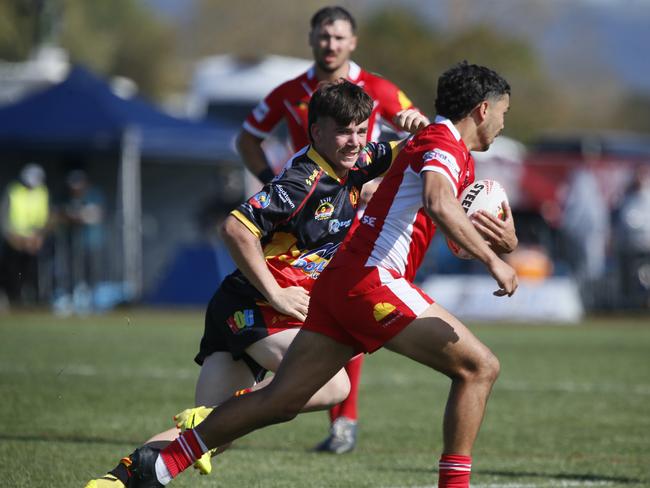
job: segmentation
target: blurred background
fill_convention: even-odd
[[[271,10],[266,2],[228,2],[215,0],[5,0],[0,1],[0,180],[3,239],[0,273],[0,310],[7,312],[22,307],[46,307],[61,315],[95,313],[126,304],[203,306],[233,265],[218,238],[217,225],[231,209],[257,188],[255,180],[245,172],[232,143],[246,115],[271,89],[312,65],[307,39],[311,14],[329,2],[276,0]],[[477,262],[455,259],[440,236],[434,242],[418,278],[424,289],[449,309],[464,317],[579,322],[585,314],[623,311],[646,314],[650,308],[650,63],[645,51],[650,43],[650,0],[391,0],[339,1],[357,18],[359,43],[353,59],[366,69],[382,74],[400,86],[423,112],[432,117],[436,78],[451,65],[463,59],[491,67],[506,77],[512,86],[512,101],[504,133],[487,153],[477,154],[477,177],[496,179],[507,189],[521,245],[508,259],[519,272],[523,285],[512,300],[496,300],[487,291],[494,285]],[[286,131],[279,129],[264,147],[277,166],[287,157]],[[28,211],[17,207],[27,188],[39,190]],[[20,227],[27,217],[37,224]],[[20,268],[19,280],[9,279]]]

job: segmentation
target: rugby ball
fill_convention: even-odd
[[[497,181],[486,179],[476,181],[465,189],[461,194],[459,198],[460,202],[468,217],[479,210],[483,210],[505,221],[505,213],[502,203],[508,200],[507,194],[501,185]],[[473,259],[473,256],[449,238],[447,238],[447,244],[449,248],[456,257],[463,259]]]

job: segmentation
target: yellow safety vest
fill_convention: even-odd
[[[10,187],[8,195],[9,199],[9,212],[8,219],[9,229],[14,233],[26,237],[28,237],[41,230],[45,227],[48,219],[49,209],[49,200],[47,188],[43,185],[30,189],[23,185],[16,182]]]

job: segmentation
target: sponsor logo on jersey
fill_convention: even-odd
[[[360,195],[359,189],[355,187],[352,187],[349,193],[349,198],[352,205],[352,206],[356,208],[358,204]]]
[[[376,224],[377,218],[366,215],[363,215],[361,219],[361,223],[369,226],[374,228]]]
[[[232,315],[226,319],[226,323],[234,334],[238,333],[245,328],[254,326],[255,321],[254,310],[250,309],[246,309],[239,311],[237,311]]]
[[[314,169],[311,175],[305,179],[305,183],[310,186],[311,186],[318,175],[319,174],[319,170],[318,169]]]
[[[374,305],[373,310],[373,316],[376,322],[377,322],[383,327],[388,326],[403,316],[402,312],[396,309],[396,306],[390,303],[385,302],[381,302]]]
[[[327,220],[331,218],[334,212],[335,208],[333,204],[328,201],[325,201],[320,203],[315,212],[314,218],[319,221]]]
[[[252,112],[254,117],[257,122],[260,122],[265,118],[269,111],[269,108],[265,101],[263,100],[258,103],[258,104],[253,110]]]
[[[325,268],[333,256],[340,245],[340,243],[327,243],[313,250],[307,252],[298,257],[292,264],[293,267],[301,270],[311,278],[316,279]]]
[[[293,209],[295,208],[295,205],[287,192],[282,185],[276,185],[276,189],[279,195],[280,200],[288,205]]]
[[[262,209],[268,207],[271,202],[269,196],[266,192],[262,191],[252,196],[248,201],[248,203],[255,208]]]
[[[461,170],[459,166],[456,161],[455,157],[448,152],[444,151],[437,148],[426,152],[423,156],[423,161],[427,163],[434,160],[438,162],[449,170],[452,175],[457,179],[460,175]]]
[[[357,164],[360,164],[361,166],[365,166],[369,165],[372,161],[371,153],[370,152],[370,148],[367,146],[360,151],[357,161]]]
[[[350,227],[352,222],[352,218],[344,221],[341,221],[337,219],[334,219],[329,222],[328,229],[329,234],[335,234],[342,230]]]
[[[293,105],[297,110],[304,111],[308,111],[308,102],[307,102],[303,100],[300,100],[294,104]]]

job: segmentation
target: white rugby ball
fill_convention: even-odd
[[[503,201],[508,202],[508,198],[506,193],[502,186],[495,180],[484,179],[476,181],[465,189],[461,194],[459,198],[460,202],[468,217],[479,210],[483,210],[505,221],[505,212],[503,208]],[[447,244],[449,248],[456,257],[463,259],[471,259],[474,257],[451,239],[447,237]]]

